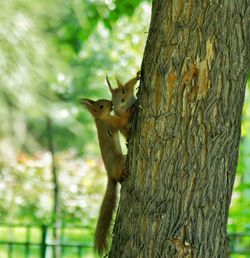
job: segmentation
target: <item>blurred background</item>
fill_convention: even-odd
[[[92,237],[100,205],[106,185],[105,171],[101,161],[93,119],[83,107],[79,105],[79,98],[86,97],[95,99],[102,98],[111,98],[104,78],[107,73],[113,82],[115,73],[124,81],[130,79],[140,68],[150,20],[151,1],[127,0],[2,0],[0,6],[0,66],[1,70],[0,83],[0,258],[11,257],[17,258],[62,257],[72,258],[81,257],[95,257],[92,251]],[[248,82],[242,122],[242,135],[240,149],[240,156],[229,219],[230,249],[233,257],[250,257],[250,99],[249,94],[250,86]]]

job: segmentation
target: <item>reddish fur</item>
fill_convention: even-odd
[[[122,153],[117,129],[116,129],[110,124],[104,121],[106,117],[110,117],[111,105],[111,101],[106,100],[102,100],[94,101],[87,99],[80,100],[87,108],[94,117],[98,135],[99,144],[103,160],[107,173],[108,180],[107,187],[103,201],[100,209],[99,216],[96,228],[95,235],[95,241],[94,248],[100,255],[107,250],[108,246],[108,240],[110,233],[110,229],[112,218],[113,213],[116,206],[116,200],[117,198],[116,193],[117,183],[123,180],[125,175],[124,170],[125,157]]]
[[[114,129],[118,130],[124,135],[126,139],[129,137],[130,125],[130,120],[134,110],[133,107],[126,112],[119,116],[114,116],[110,115],[106,117],[105,117],[101,119],[111,125]]]
[[[98,253],[100,256],[105,250],[106,252],[108,248],[108,244],[107,242],[110,235],[110,227],[112,219],[112,216],[116,206],[117,196],[117,184],[118,183],[113,180],[108,179],[107,187],[102,204],[100,210],[98,221],[95,232],[95,243],[94,247],[95,249]]]
[[[123,84],[116,78],[117,83],[119,88],[113,89],[107,76],[107,81],[110,91],[112,95],[112,102],[114,107],[114,111],[116,115],[117,116],[110,116],[105,118],[107,122],[117,129],[127,138],[128,138],[130,127],[130,121],[134,110],[133,106],[136,99],[134,95],[134,88],[136,83],[140,78],[140,72],[141,71],[137,72],[136,76],[134,77],[124,84]]]

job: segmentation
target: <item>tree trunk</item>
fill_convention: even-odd
[[[186,1],[154,0],[150,28],[142,65],[142,74],[138,97],[137,111],[133,123],[128,152],[128,164],[129,176],[122,186],[120,202],[115,224],[113,240],[109,257],[115,258],[154,257],[227,257],[227,227],[228,213],[237,164],[240,134],[242,108],[248,71],[250,62],[250,32],[250,0],[244,0],[192,0]]]

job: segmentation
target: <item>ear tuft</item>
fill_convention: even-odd
[[[114,90],[111,85],[111,84],[107,75],[106,76],[106,81],[108,85],[110,91],[112,94]]]
[[[118,85],[118,88],[122,88],[123,86],[123,85],[117,75],[115,77],[117,85]]]
[[[93,115],[93,113],[94,106],[93,108],[94,103],[96,102],[90,99],[84,98],[82,99],[80,99],[80,103],[83,104]]]

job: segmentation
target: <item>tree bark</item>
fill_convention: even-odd
[[[241,118],[247,75],[250,65],[250,0],[193,0],[185,1],[153,0],[151,22],[142,65],[142,73],[138,96],[138,103],[129,142],[127,167],[130,174],[122,186],[120,202],[115,223],[113,241],[109,256],[115,258],[154,257],[227,257],[227,227],[228,213],[236,171],[240,138]]]

